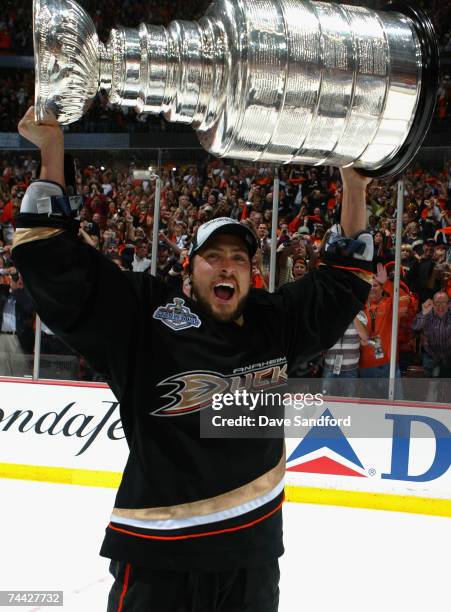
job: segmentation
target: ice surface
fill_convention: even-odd
[[[448,612],[451,608],[449,585],[449,552],[451,548],[451,520],[444,518],[314,505],[288,504],[284,506],[286,552],[281,561],[281,602],[279,612]],[[108,561],[97,555],[114,501],[115,490],[0,479],[0,589],[43,590],[64,590],[63,608],[51,608],[68,612],[104,612],[112,580],[108,573]],[[21,609],[35,612],[50,609],[35,606]]]

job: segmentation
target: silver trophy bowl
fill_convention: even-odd
[[[167,121],[192,124],[204,148],[216,156],[255,161],[343,166],[353,164],[368,176],[384,176],[401,172],[412,160],[422,142],[432,119],[438,85],[438,47],[432,25],[425,13],[405,5],[391,5],[384,11],[305,0],[216,0],[199,21],[174,21],[167,27],[142,24],[137,28],[113,28],[106,46],[99,41],[92,20],[74,0],[33,0],[36,77],[36,118],[41,121],[51,112],[62,125],[78,120],[85,113],[98,90],[105,89],[112,103],[134,107],[141,113],[163,114]]]

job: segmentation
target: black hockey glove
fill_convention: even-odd
[[[30,185],[22,201],[20,212],[16,217],[16,228],[52,227],[64,229],[74,232],[78,234],[79,226],[78,214],[83,204],[83,200],[82,196],[74,196],[68,197],[60,185],[51,181],[39,180]]]
[[[373,271],[373,257],[374,247],[373,236],[367,231],[361,231],[352,238],[348,238],[343,235],[340,226],[334,226],[331,230],[329,238],[326,244],[321,258],[323,262],[332,267],[347,269],[354,271],[362,271],[366,273]]]

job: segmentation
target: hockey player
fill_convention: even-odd
[[[287,381],[287,369],[294,358],[313,356],[333,345],[361,309],[369,292],[370,236],[363,234],[356,240],[338,239],[327,251],[324,265],[274,294],[250,288],[251,261],[257,247],[256,237],[246,226],[227,218],[213,219],[199,228],[190,251],[191,287],[185,294],[144,273],[125,273],[96,250],[79,239],[74,200],[65,196],[63,133],[55,121],[37,125],[31,108],[19,124],[19,132],[40,148],[42,160],[41,178],[30,185],[22,203],[14,241],[13,257],[45,323],[67,344],[87,358],[93,368],[105,376],[120,404],[122,422],[130,452],[100,554],[111,559],[110,569],[115,578],[109,597],[108,611],[203,612],[276,612],[278,608],[279,557],[282,553],[282,511],[285,464],[283,439],[211,439],[199,437],[199,414],[211,401],[212,392],[223,392],[241,383],[244,376],[251,389],[254,382],[280,385]],[[365,178],[349,169],[343,173],[345,190],[342,217],[343,232],[350,237],[365,227]]]

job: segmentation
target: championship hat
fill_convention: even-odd
[[[189,253],[190,259],[213,237],[223,234],[233,235],[241,238],[244,242],[248,250],[250,258],[254,256],[258,246],[257,239],[253,232],[248,226],[228,217],[220,217],[209,221],[203,224],[199,227],[191,245]]]

